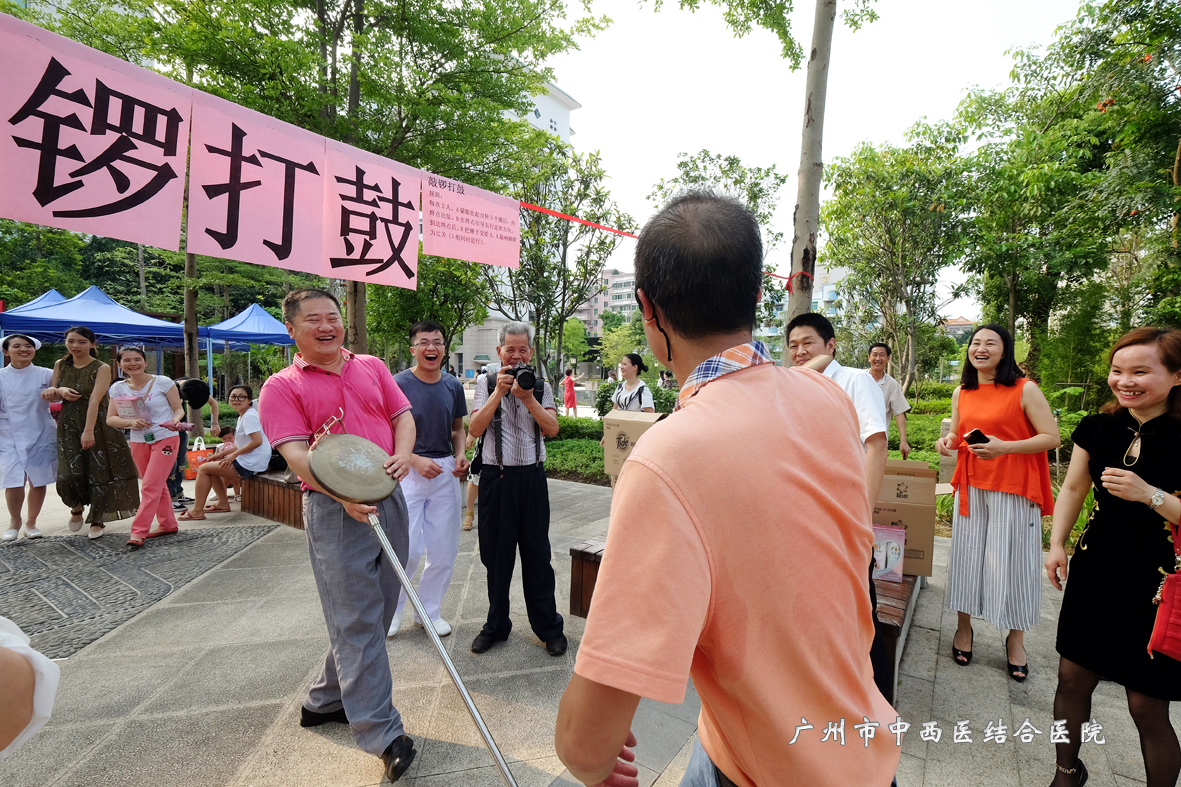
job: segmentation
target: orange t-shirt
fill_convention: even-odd
[[[699,729],[704,749],[721,771],[742,787],[889,785],[901,754],[889,727],[898,715],[875,686],[869,652],[874,635],[867,581],[873,541],[857,417],[850,399],[834,382],[814,372],[762,364],[724,375],[706,385],[678,411],[645,433],[624,465],[613,495],[609,534],[575,671],[590,680],[662,702],[681,703],[690,675],[702,701]],[[835,734],[822,743],[827,724],[843,725],[843,745]],[[872,740],[853,726],[877,722]],[[798,726],[813,725],[790,744]]]
[[[1026,384],[1036,384],[1027,378],[1019,378],[1014,386],[982,384],[975,390],[961,389],[958,402],[960,440],[956,467],[951,484],[958,491],[966,484],[977,489],[998,491],[1019,495],[1039,505],[1043,516],[1052,515],[1054,503],[1047,452],[1032,454],[1006,454],[990,460],[980,458],[971,452],[963,436],[976,429],[1005,441],[1025,440],[1039,434],[1021,407],[1022,390]],[[968,496],[966,492],[960,495],[960,512],[965,516],[969,514]]]

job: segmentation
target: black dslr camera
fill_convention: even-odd
[[[507,374],[513,376],[518,384],[525,389],[534,389],[536,382],[536,371],[533,367],[523,363],[519,363],[515,367],[509,368],[502,368],[501,373]]]

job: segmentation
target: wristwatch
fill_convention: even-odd
[[[1151,510],[1155,511],[1157,509],[1163,504],[1165,496],[1164,490],[1160,488],[1157,488],[1154,493],[1149,504]]]

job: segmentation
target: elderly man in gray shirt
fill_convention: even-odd
[[[552,387],[539,376],[535,388],[521,387],[514,373],[515,366],[529,364],[533,356],[534,327],[525,322],[509,322],[499,327],[497,353],[502,365],[498,374],[476,388],[469,432],[480,440],[479,529],[480,558],[487,572],[489,604],[488,619],[470,647],[474,653],[482,653],[508,637],[512,626],[509,614],[509,590],[518,548],[521,555],[523,588],[530,627],[554,657],[565,654],[567,647],[563,619],[556,609],[555,580],[548,534],[550,511],[544,466],[545,454],[544,437],[559,433]]]

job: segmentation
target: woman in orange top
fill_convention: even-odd
[[[956,491],[948,574],[948,604],[959,615],[952,650],[956,663],[966,667],[972,656],[971,616],[983,617],[997,628],[1010,630],[1006,640],[1008,673],[1015,681],[1024,681],[1029,672],[1022,636],[1040,617],[1042,548],[1041,516],[1052,514],[1053,504],[1047,452],[1059,446],[1060,436],[1049,405],[1037,385],[1026,378],[1015,362],[1012,337],[1006,329],[993,323],[976,328],[970,338],[960,385],[952,395],[951,431],[935,445],[943,456],[959,455],[952,484]]]

